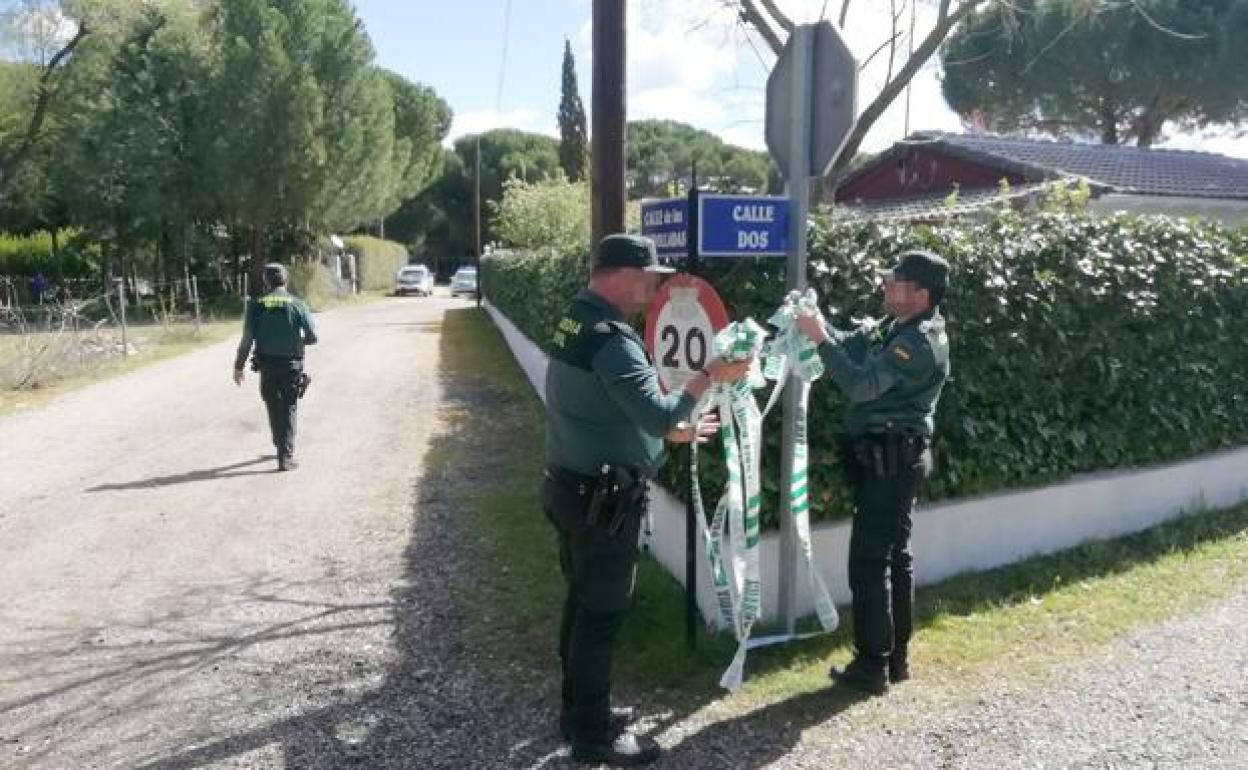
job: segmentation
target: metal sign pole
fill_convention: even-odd
[[[697,514],[693,499],[693,487],[694,481],[691,461],[687,465],[685,494],[686,500],[686,549],[685,580],[686,610],[686,643],[690,649],[695,649],[697,642],[697,543],[699,528],[696,520]],[[693,162],[691,174],[687,238],[688,268],[690,273],[695,270],[698,255],[697,234],[699,225],[697,216],[698,196],[696,161]],[[691,460],[695,445],[691,443],[689,449]]]
[[[122,348],[123,358],[128,358],[128,341],[127,318],[126,307],[127,301],[124,274],[123,277],[114,279],[117,283],[118,298],[120,311],[120,320],[122,335]]]
[[[790,42],[793,55],[793,76],[791,80],[791,116],[789,148],[788,191],[791,202],[789,247],[786,290],[803,290],[806,285],[807,215],[809,204],[810,152],[811,121],[809,88],[813,63],[813,27],[806,25],[795,26]],[[792,474],[800,379],[791,373],[784,392],[780,516],[781,531],[779,561],[779,617],[783,618],[786,632],[793,635],[796,625],[797,542],[787,484]]]

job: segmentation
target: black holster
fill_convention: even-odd
[[[611,537],[617,534],[631,515],[641,515],[644,511],[647,487],[644,476],[637,470],[617,466],[603,465],[597,475],[592,478],[585,513],[585,522],[587,526],[605,529]],[[552,474],[552,479],[570,474]]]

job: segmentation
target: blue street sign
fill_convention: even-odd
[[[698,255],[706,257],[786,256],[788,248],[789,226],[789,201],[786,197],[700,194],[698,218]]]
[[[641,205],[641,234],[654,240],[657,253],[660,257],[682,258],[688,255],[688,228],[689,220],[688,201],[685,197],[644,201]]]

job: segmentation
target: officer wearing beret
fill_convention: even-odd
[[[684,443],[700,439],[687,422],[700,396],[715,382],[736,380],[745,375],[749,363],[713,359],[678,392],[664,394],[641,338],[625,320],[646,310],[668,268],[658,264],[653,243],[647,238],[618,234],[604,237],[597,249],[588,286],[580,291],[553,329],[546,383],[547,412],[546,467],[541,493],[544,511],[557,531],[561,569],[567,586],[559,642],[562,676],[561,730],[576,760],[624,766],[653,762],[661,753],[656,743],[626,731],[610,705],[612,650],[615,636],[632,601],[640,529],[647,502],[647,482],[662,464],[665,440]],[[719,426],[712,421],[704,425],[702,437],[712,434]]]
[[[882,324],[847,334],[829,328],[821,318],[807,317],[798,321],[804,334],[819,345],[819,352],[832,378],[849,400],[840,457],[855,496],[848,566],[853,605],[855,657],[843,670],[832,669],[832,677],[839,683],[873,694],[882,694],[890,684],[909,679],[907,647],[912,631],[913,575],[910,543],[912,510],[921,484],[932,468],[930,448],[937,402],[950,370],[948,338],[938,307],[948,286],[949,264],[937,255],[923,250],[905,253],[895,267],[884,275],[884,305],[889,316]]]
[[[318,342],[309,310],[304,302],[287,291],[288,275],[286,268],[280,263],[269,263],[263,269],[264,286],[269,291],[248,304],[245,314],[243,335],[236,354],[233,372],[234,382],[240,387],[244,379],[244,366],[254,344],[255,354],[252,367],[260,373],[260,391],[267,410],[279,471],[294,470],[298,466],[294,456],[297,404],[302,380],[307,381],[303,369],[304,347]]]

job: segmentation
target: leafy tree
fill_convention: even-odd
[[[429,87],[413,83],[397,73],[382,71],[382,75],[390,87],[395,112],[396,156],[405,155],[407,160],[398,178],[388,210],[395,211],[402,202],[419,194],[437,179],[443,169],[443,151],[441,143],[449,131],[452,116],[449,106]]]
[[[412,254],[434,261],[433,266],[440,276],[446,274],[437,260],[444,257],[459,259],[472,253],[475,245],[475,233],[472,215],[474,202],[471,171],[465,171],[463,160],[454,150],[444,149],[442,163],[443,173],[435,182],[414,198],[407,201],[385,221],[387,235],[409,245]]]
[[[175,253],[185,260],[189,231],[207,212],[201,179],[205,171],[206,137],[202,130],[207,53],[198,25],[198,16],[190,8],[171,4],[165,7],[144,6],[140,15],[130,22],[129,33],[115,45],[99,45],[104,39],[96,38],[83,52],[64,104],[67,114],[62,118],[57,162],[51,165],[56,187],[74,221],[121,249],[123,273],[132,273],[136,266],[125,262],[128,255],[154,257],[144,268],[176,276]],[[155,245],[150,249],[138,249],[141,244]]]
[[[1134,4],[1088,2],[1084,0],[997,0],[971,16],[949,39],[941,53],[945,69],[944,94],[951,106],[965,117],[979,119],[996,131],[1036,131],[1057,135],[1093,134],[1109,145],[1130,140],[1147,147],[1158,140],[1167,120],[1188,128],[1242,120],[1248,113],[1248,49],[1242,44],[1248,33],[1248,5],[1238,0],[1139,0]]]
[[[565,40],[565,48],[562,69],[562,95],[557,117],[560,131],[559,157],[561,166],[568,180],[578,182],[588,177],[589,146],[586,116],[580,96],[574,60],[569,41]]]
[[[663,120],[644,120],[630,123],[628,129],[627,163],[629,171],[629,193],[632,198],[659,197],[678,193],[679,188],[687,189],[692,165],[696,159],[699,182],[726,192],[765,192],[773,186],[770,174],[772,167],[767,154],[729,145],[713,134],[682,123]]]
[[[492,205],[495,232],[504,245],[531,250],[552,249],[559,253],[574,253],[585,249],[590,239],[590,193],[587,181],[571,182],[560,174],[556,178],[530,183],[515,179],[505,182],[502,202]]]
[[[263,258],[269,236],[284,232],[296,235],[285,250],[307,248],[311,226],[346,229],[384,217],[409,166],[411,148],[395,147],[396,112],[388,84],[373,66],[373,49],[351,7],[342,0],[219,0],[215,9],[213,30],[220,57],[212,114],[217,137],[214,147],[222,205],[229,219],[250,228],[253,256]]]
[[[36,179],[41,177],[41,171],[23,174],[23,167],[32,156],[37,154],[49,113],[56,102],[56,96],[75,52],[94,27],[88,24],[88,13],[94,8],[85,2],[75,15],[69,15],[63,19],[75,26],[75,32],[64,42],[57,40],[52,27],[62,18],[56,5],[47,0],[24,0],[4,16],[1,30],[6,47],[27,58],[7,73],[18,87],[8,93],[12,112],[8,112],[8,126],[0,126],[0,199],[7,207],[14,205],[9,196],[15,194],[23,200],[16,210],[30,213],[35,202],[29,195],[38,182],[32,184],[32,175]],[[70,14],[75,14],[78,4],[70,5]],[[19,182],[25,183],[19,192],[15,189]]]

